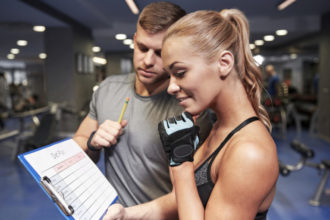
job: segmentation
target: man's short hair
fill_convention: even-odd
[[[163,31],[167,29],[167,28],[178,20],[186,14],[186,12],[179,6],[175,4],[168,2],[153,2],[155,3],[151,3],[144,8],[141,13],[138,20],[137,25],[139,25],[147,32],[151,34],[155,34]]]

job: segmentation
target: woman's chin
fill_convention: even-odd
[[[189,113],[194,117],[198,118],[200,114],[200,112],[195,111],[187,109],[184,109],[184,111]]]

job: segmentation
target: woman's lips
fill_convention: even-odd
[[[178,100],[180,105],[183,105],[186,99],[187,101],[188,97],[177,97],[176,99]]]

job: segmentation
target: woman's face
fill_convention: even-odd
[[[203,57],[192,50],[192,46],[188,38],[180,37],[171,37],[173,38],[167,39],[162,49],[162,57],[164,69],[170,74],[170,83],[168,89],[168,93],[175,95],[179,102],[179,103],[185,110],[193,115],[197,115],[209,107],[212,107],[220,91],[221,83],[218,65],[218,61],[211,62],[207,62]]]

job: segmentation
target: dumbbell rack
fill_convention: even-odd
[[[321,180],[317,189],[312,199],[310,201],[309,199],[309,204],[313,206],[318,206],[322,203],[320,201],[326,186],[328,179],[330,171],[330,160],[322,160],[321,163],[312,163],[306,160],[313,158],[314,156],[314,151],[303,144],[296,140],[293,140],[290,145],[291,145],[291,148],[301,155],[301,158],[295,165],[285,164],[280,161],[279,162],[280,170],[280,174],[283,176],[287,176],[293,171],[297,171],[302,169],[305,165],[308,166],[313,167],[324,173],[323,174]]]
[[[330,160],[322,160],[321,165],[320,163],[321,168],[324,172],[322,176],[321,180],[317,189],[313,197],[309,202],[310,205],[315,206],[319,206],[320,204],[320,200],[322,195],[324,191],[328,180],[330,169]]]

